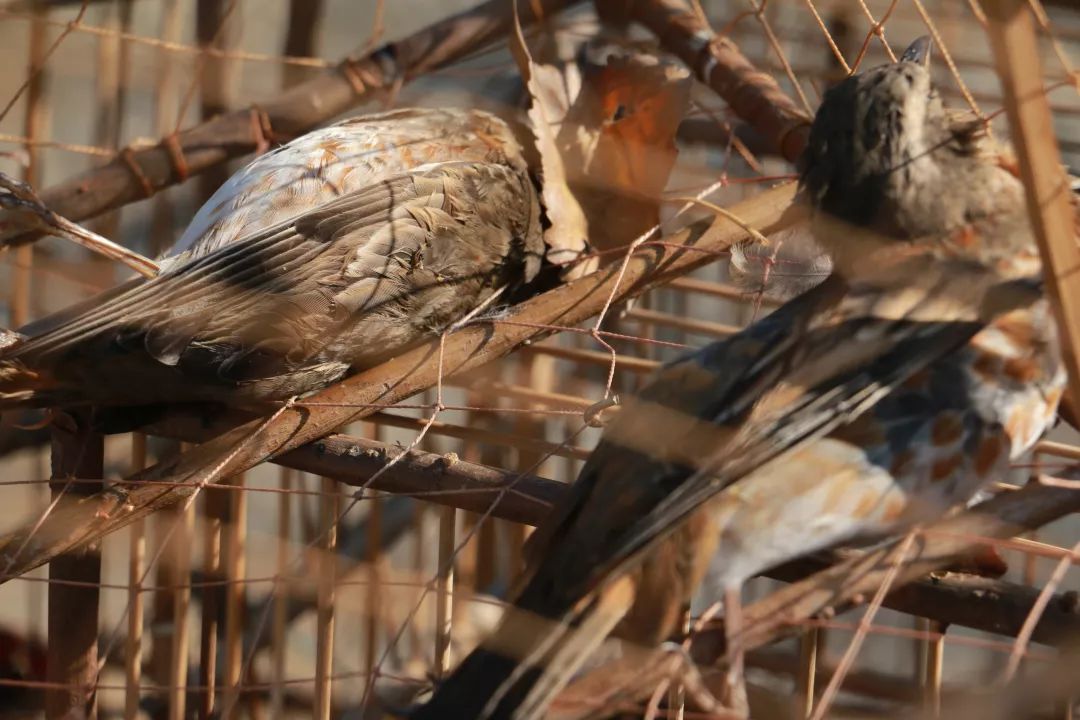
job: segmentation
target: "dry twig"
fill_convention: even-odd
[[[50,210],[28,183],[20,182],[0,172],[0,209],[20,215],[43,233],[62,237],[115,261],[121,262],[145,277],[154,277],[160,268],[157,263],[102,236],[78,225]]]
[[[634,19],[645,25],[659,38],[665,49],[679,57],[693,70],[698,79],[719,94],[743,120],[756,130],[782,157],[794,162],[802,152],[808,137],[810,120],[780,88],[772,76],[758,70],[729,38],[719,36],[682,0],[643,0],[627,4]],[[601,0],[608,3],[618,3],[624,0]]]

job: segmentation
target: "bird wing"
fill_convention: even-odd
[[[308,210],[425,164],[452,161],[504,163],[522,171],[525,167],[518,144],[503,121],[480,110],[445,108],[398,108],[386,112],[350,118],[306,134],[260,156],[230,177],[201,207],[164,261],[170,267],[193,257],[199,257],[262,229],[295,217]]]
[[[998,314],[1033,303],[1040,296],[1037,282],[1006,282],[979,267],[921,255],[882,271],[874,280],[847,287],[836,277],[803,295],[745,331],[663,368],[647,387],[616,416],[566,500],[560,504],[538,539],[531,570],[526,576],[518,604],[539,613],[564,613],[593,589],[611,579],[716,494],[766,462],[853,419],[933,360],[961,346]]]
[[[506,166],[487,163],[446,163],[398,175],[246,238],[118,293],[108,293],[92,308],[58,326],[44,322],[45,331],[0,354],[0,405],[87,402],[105,404],[233,398],[237,394],[287,397],[339,378],[350,366],[380,361],[457,318],[496,287],[524,280],[526,256],[541,253],[535,194],[527,176]]]

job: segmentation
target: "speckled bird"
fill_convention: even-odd
[[[534,280],[545,255],[538,193],[518,141],[502,120],[479,110],[411,108],[352,118],[302,136],[260,157],[231,177],[202,207],[152,280],[135,280],[12,333],[0,333],[0,409],[18,406],[125,406],[200,401],[247,405],[304,394],[386,359],[436,335],[502,288],[512,291]],[[659,196],[674,158],[674,135],[689,98],[687,73],[671,75],[664,63],[641,64],[637,48],[611,49],[590,68],[576,100],[582,108],[562,129],[579,126],[596,136],[591,167],[576,181],[602,183],[605,195],[597,237],[607,243],[629,242],[658,212]],[[123,429],[153,415],[142,412],[112,428]]]
[[[531,558],[503,624],[449,676],[412,718],[540,718],[561,688],[610,631],[629,641],[653,647],[672,636],[709,565],[727,598],[732,645],[738,650],[737,593],[746,579],[789,559],[849,540],[894,535],[955,508],[1008,468],[1052,423],[1065,380],[1050,310],[1041,292],[1039,259],[1027,221],[1021,181],[987,146],[983,126],[946,113],[922,61],[929,49],[925,39],[914,44],[899,62],[854,75],[827,92],[816,115],[800,169],[801,198],[811,211],[811,231],[835,261],[832,277],[736,335],[667,365],[613,418],[578,479],[534,536]],[[729,681],[739,682],[737,660]]]
[[[0,351],[0,409],[16,406],[129,405],[184,401],[220,401],[235,405],[287,398],[317,389],[357,369],[372,366],[440,332],[500,289],[518,286],[535,276],[543,253],[538,198],[517,140],[503,121],[479,110],[402,109],[347,120],[301,137],[255,160],[224,184],[202,208],[158,277],[130,282],[20,330],[23,337]]]

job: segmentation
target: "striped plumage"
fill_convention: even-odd
[[[313,131],[263,154],[232,175],[200,208],[168,254],[170,258],[199,257],[240,238],[398,174],[426,165],[450,161],[507,163],[519,171],[525,169],[517,142],[502,121],[487,113],[453,108],[401,108],[374,114],[352,117]]]
[[[516,140],[502,121],[481,111],[412,109],[352,119],[302,137],[254,161],[221,188],[198,215],[181,242],[180,254],[154,279],[133,281],[21,330],[28,338],[0,351],[0,408],[24,405],[121,405],[208,400],[234,404],[285,398],[317,389],[356,369],[371,366],[438,333],[502,287],[519,285],[534,276],[542,255],[538,199]]]
[[[1018,179],[984,152],[977,127],[949,120],[922,64],[907,60],[850,78],[827,93],[815,120],[801,172],[803,196],[815,211],[811,230],[836,263],[834,276],[742,332],[662,368],[612,421],[573,487],[534,536],[531,560],[504,623],[447,679],[414,718],[539,718],[579,665],[613,627],[625,639],[654,646],[676,631],[683,609],[711,564],[716,581],[731,599],[745,579],[785,560],[857,537],[893,534],[961,504],[1032,444],[1053,420],[1064,381],[1053,324],[1036,280],[1040,271]]]

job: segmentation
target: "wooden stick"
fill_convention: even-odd
[[[321,487],[324,494],[320,500],[320,523],[319,528],[321,535],[319,560],[318,597],[315,697],[315,708],[314,719],[319,720],[330,720],[332,709],[332,680],[334,633],[334,608],[336,577],[337,522],[340,511],[340,498],[335,480],[323,477]]]
[[[177,109],[175,73],[176,62],[173,53],[159,53],[157,60],[156,93],[154,101],[155,133],[166,136],[174,126]],[[153,199],[151,234],[146,251],[153,257],[158,257],[174,244],[175,228],[173,208],[168,194],[159,195]],[[163,42],[178,42],[182,28],[182,18],[180,12],[180,0],[162,0],[159,36]]]
[[[383,504],[382,498],[374,491],[366,494],[368,506],[367,523],[367,551],[365,555],[366,571],[368,582],[365,592],[364,608],[365,612],[364,646],[361,650],[361,666],[367,673],[365,694],[372,692],[372,685],[375,679],[383,605],[382,599],[384,590],[382,584],[383,540],[382,536]]]
[[[520,524],[537,525],[566,489],[565,483],[462,461],[448,465],[441,454],[413,451],[369,487],[382,491],[416,495],[425,500],[475,512],[484,512],[495,499],[495,491],[513,482],[513,491],[502,496],[491,515]],[[1015,637],[1037,598],[1038,589],[1003,581],[954,572],[916,581],[889,594],[884,606],[904,613],[927,616],[941,622]],[[334,435],[279,457],[276,461],[310,472],[335,477],[339,482],[360,487],[396,454],[394,445],[343,435]],[[1019,509],[1019,524],[1039,525],[1038,518],[1025,521],[1026,512],[1040,512],[1062,499],[1074,501],[1060,508],[1060,514],[1067,514],[1075,505],[1076,492],[1034,484],[1000,499],[1004,513],[1012,513],[1013,502]],[[1037,642],[1051,643],[1080,630],[1080,620],[1063,594],[1052,600],[1033,637]],[[830,566],[819,558],[809,558],[776,568],[767,576],[794,583]],[[937,539],[931,535],[925,552],[933,552]]]
[[[742,304],[747,301],[747,292],[730,284],[722,283],[691,277],[681,277],[671,281],[667,286],[671,289],[708,295],[725,299]],[[761,299],[763,305],[774,306],[781,304],[776,298],[765,297]]]
[[[55,558],[49,565],[48,614],[48,680],[63,687],[46,692],[46,717],[50,720],[60,720],[74,715],[91,720],[97,718],[97,652],[99,589],[101,561],[100,549],[96,547],[87,551],[66,553]],[[53,467],[51,487],[54,501],[68,503],[96,492],[102,487],[104,456],[104,437],[89,431],[90,421],[89,412],[75,416],[60,416],[53,424],[52,463]],[[100,480],[95,483],[70,483],[71,478]]]
[[[174,640],[173,622],[176,600],[175,594],[178,585],[188,580],[178,575],[177,548],[173,541],[171,528],[177,527],[181,522],[182,507],[174,506],[152,518],[149,524],[152,530],[152,540],[151,557],[159,557],[153,583],[156,587],[153,596],[151,621],[149,626],[151,637],[151,651],[148,663],[148,673],[153,686],[167,690],[153,691],[161,697],[155,698],[167,710],[172,694],[168,691],[171,681],[171,668]],[[154,715],[155,720],[160,720],[165,714],[159,713]]]
[[[207,53],[209,49],[228,50],[234,45],[238,34],[234,18],[230,18],[230,12],[236,8],[225,0],[196,0],[196,41],[203,51],[196,59],[197,84],[200,104],[199,113],[200,120],[205,123],[226,112],[234,105],[231,99],[237,65],[232,59]],[[230,168],[224,164],[217,164],[197,176],[197,195],[201,201],[207,200],[230,176]],[[182,118],[178,117],[173,121],[176,128],[180,125]],[[188,100],[194,87],[189,89],[183,100]]]
[[[401,449],[394,445],[359,437],[335,434],[286,454],[274,461],[286,467],[334,478],[338,481],[356,487],[365,486],[375,490],[415,496],[428,502],[483,513],[497,500],[492,516],[519,523],[536,524],[559,495],[564,484],[545,478],[463,461],[448,463],[444,455],[414,449],[368,486],[367,479],[383,468]],[[170,435],[191,440],[213,436],[189,427],[182,428],[174,426]],[[497,493],[512,486],[500,499]]]
[[[127,78],[130,66],[129,44],[121,40],[121,33],[130,33],[131,27],[133,0],[122,0],[113,7],[107,4],[101,8],[106,15],[101,25],[116,34],[97,36],[97,70],[96,74],[97,96],[97,114],[94,132],[96,145],[116,150],[120,147],[124,114],[126,109],[128,85]],[[93,231],[109,238],[116,237],[120,226],[119,211],[103,215],[95,224]]]
[[[38,147],[33,143],[39,136],[48,114],[48,104],[42,101],[46,87],[47,69],[40,67],[44,61],[46,25],[44,21],[49,12],[34,4],[35,19],[30,25],[29,50],[29,64],[31,75],[26,97],[26,108],[23,121],[25,135],[28,141],[25,147],[27,162],[23,172],[23,180],[32,185],[40,182],[40,164]],[[29,322],[31,315],[31,282],[33,259],[33,250],[20,248],[15,254],[10,299],[10,323],[17,328]]]
[[[416,577],[429,577],[431,572],[429,565],[429,554],[426,531],[428,526],[429,506],[423,502],[414,503],[412,521],[414,540],[410,561],[411,568]],[[410,649],[409,662],[426,662],[424,648],[427,638],[419,623],[409,623],[407,631]],[[425,595],[420,601],[417,617],[422,617],[426,612],[425,607],[429,596]],[[370,677],[375,667],[366,666],[362,669]]]
[[[947,625],[928,619],[920,619],[919,622],[923,624],[923,629],[929,634],[940,633],[940,636],[931,637],[925,640],[926,656],[923,681],[923,707],[934,718],[939,717],[941,712],[942,683],[944,666],[945,636]]]
[[[612,360],[610,353],[597,350],[588,350],[558,346],[550,343],[542,343],[528,346],[522,349],[522,354],[529,355],[540,355],[563,359],[576,363],[586,363],[603,367],[610,367]],[[616,371],[625,371],[641,374],[651,373],[661,365],[658,361],[621,355],[616,358]]]
[[[988,29],[1004,91],[1006,112],[1024,184],[1030,218],[1043,261],[1047,290],[1052,300],[1062,340],[1062,350],[1069,377],[1069,390],[1074,404],[1080,403],[1080,282],[1076,279],[1080,270],[1080,248],[1077,244],[1075,220],[1070,189],[1063,169],[1054,131],[1052,114],[1046,97],[1035,26],[1026,0],[981,0],[989,21]]]
[[[810,119],[781,89],[772,76],[757,69],[729,38],[717,35],[683,0],[640,0],[626,3],[634,19],[646,26],[656,35],[665,49],[679,57],[692,69],[699,80],[710,87],[730,105],[731,109],[769,141],[785,159],[794,162],[802,152],[809,134]],[[625,0],[603,0],[606,5],[617,4]]]
[[[432,672],[436,679],[442,678],[450,669],[450,643],[453,619],[454,555],[456,548],[456,509],[445,507],[439,510],[438,568],[435,586],[435,640]]]
[[[815,701],[815,685],[818,661],[819,637],[820,628],[810,628],[799,635],[799,664],[795,682],[796,690],[794,700],[793,717],[801,719],[811,717]]]
[[[27,162],[21,179],[30,184],[40,181],[41,167],[39,149],[34,143],[40,136],[48,118],[49,103],[41,101],[47,89],[48,69],[43,66],[45,60],[48,11],[36,2],[33,8],[35,17],[30,26],[28,57],[31,76],[27,91],[23,127],[27,142],[24,148]],[[14,253],[9,302],[9,322],[15,327],[22,327],[32,319],[34,253],[31,247],[17,248]],[[41,583],[30,583],[28,589],[29,617],[28,628],[35,632],[43,631],[42,610],[48,605],[44,595],[47,587]],[[35,452],[34,463],[38,470],[34,477],[44,477],[43,453]],[[48,503],[49,490],[43,485],[39,491],[42,504]],[[0,415],[0,426],[7,425],[11,418]],[[45,439],[51,436],[47,429],[42,435]],[[37,501],[39,492],[32,496]],[[15,437],[24,433],[14,432]]]
[[[193,538],[194,516],[194,506],[189,506],[176,516],[176,528],[170,540],[173,544],[175,567],[175,577],[181,582],[173,594],[172,639],[170,661],[169,684],[170,689],[169,706],[169,720],[186,720],[186,700],[189,658],[188,640],[190,623],[188,617],[191,595],[190,581],[191,573],[191,545]]]
[[[282,718],[285,706],[285,691],[287,644],[287,627],[289,596],[287,581],[271,598],[274,604],[271,641],[270,718]],[[279,486],[283,491],[278,499],[277,544],[275,566],[275,574],[280,577],[288,573],[288,552],[292,533],[291,518],[292,505],[290,492],[296,471],[283,467],[279,471]]]
[[[202,720],[210,720],[216,704],[217,676],[218,637],[222,618],[224,589],[220,586],[200,587],[201,609],[199,680],[203,690],[198,697],[198,717]],[[202,509],[203,540],[202,547],[204,577],[211,581],[223,579],[221,558],[222,526],[227,521],[230,492],[224,489],[212,488],[204,494]]]
[[[225,640],[223,670],[223,684],[225,692],[222,705],[228,709],[225,720],[239,717],[239,688],[243,663],[244,611],[246,604],[246,593],[243,581],[246,574],[246,561],[245,552],[247,493],[244,489],[244,474],[235,478],[236,489],[229,492],[228,512],[223,528],[223,537],[226,554],[225,578],[228,582],[225,587]]]
[[[142,644],[144,609],[143,595],[141,587],[146,544],[145,537],[145,521],[141,520],[132,525],[130,529],[129,554],[129,576],[127,634],[125,641],[125,697],[124,720],[137,720],[140,712],[139,704],[142,663]],[[132,469],[139,470],[146,466],[146,435],[135,432],[132,436]]]
[[[555,456],[568,456],[586,460],[589,454],[588,450],[580,447],[564,445],[522,435],[508,433],[476,426],[460,425],[435,421],[430,424],[429,433],[464,440],[514,448],[524,453],[530,453],[534,455],[547,454]],[[427,420],[380,412],[371,416],[375,422],[390,427],[397,427],[412,430],[419,430],[430,423]]]
[[[324,0],[290,0],[289,9],[288,28],[282,54],[288,57],[312,57],[317,55],[317,39],[319,22],[323,13]],[[287,89],[301,82],[311,71],[304,67],[288,64],[282,68],[283,89]]]
[[[693,318],[681,317],[672,314],[641,308],[635,308],[628,311],[624,317],[648,325],[674,328],[684,332],[721,338],[728,337],[738,332],[741,328],[727,324]]]

